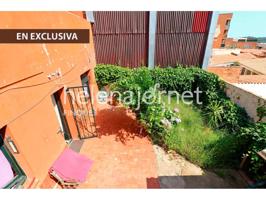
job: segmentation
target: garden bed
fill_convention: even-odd
[[[130,69],[109,65],[100,65],[95,69],[97,82],[100,87],[107,85],[113,90],[122,95],[114,95],[115,98],[136,113],[137,118],[144,126],[155,144],[159,144],[164,147],[173,149],[186,157],[186,158],[199,165],[206,168],[223,167],[238,167],[243,155],[248,155],[250,161],[247,170],[251,176],[257,180],[265,180],[266,176],[265,166],[265,162],[258,157],[257,153],[266,147],[266,123],[260,122],[253,123],[249,119],[245,110],[234,103],[227,97],[224,91],[224,83],[216,75],[195,67],[185,68],[181,66],[174,68],[157,68],[153,70],[149,70],[145,67],[130,70]],[[192,97],[193,104],[190,106],[183,105],[181,100],[178,108],[179,112],[175,109],[175,104],[166,105],[160,101],[161,92],[168,94],[173,91],[180,94],[186,92],[193,93],[198,90],[202,92],[199,97]],[[146,104],[147,96],[151,96],[153,100],[152,103]],[[258,112],[263,116],[266,112]]]
[[[178,108],[181,122],[172,129],[165,137],[164,141],[168,148],[176,151],[192,162],[202,167],[207,168],[225,168],[236,167],[238,163],[238,158],[234,158],[235,137],[223,131],[219,130],[215,130],[209,126],[204,118],[203,114],[198,108],[193,105],[187,105],[180,101],[177,105],[177,99],[173,97],[171,104],[167,105],[167,99],[168,98],[164,97],[164,101],[168,107],[172,109]]]

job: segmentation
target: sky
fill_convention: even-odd
[[[248,36],[261,37],[266,37],[266,11],[260,12],[262,11],[236,11],[238,12],[233,12],[233,15],[228,34],[228,37],[231,37],[236,38]],[[223,13],[227,13],[225,12],[220,12]]]

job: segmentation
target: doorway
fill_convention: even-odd
[[[92,102],[92,98],[89,85],[88,72],[87,72],[81,75],[81,86],[71,87],[67,88],[67,93],[70,103],[72,111],[75,121],[77,129],[79,136],[80,139],[85,139],[98,136],[97,135],[96,130],[96,126],[95,113]]]
[[[65,116],[62,102],[60,98],[63,92],[63,88],[55,92],[52,96],[51,95],[54,108],[59,124],[59,128],[58,132],[61,132],[63,134],[64,138],[67,142],[70,142],[72,138],[71,136],[69,127]]]

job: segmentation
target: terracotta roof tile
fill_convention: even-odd
[[[233,83],[266,83],[266,75],[240,75],[242,67],[208,67],[208,71],[218,75],[220,78],[226,81]]]
[[[218,76],[224,80],[232,83],[236,83],[238,82],[241,71],[241,67],[208,67],[208,71],[218,75]]]
[[[257,59],[241,60],[240,63],[242,65],[246,68],[257,72],[258,73],[266,75],[266,58],[259,58]]]

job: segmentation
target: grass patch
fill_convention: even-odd
[[[164,97],[163,100],[171,109],[178,108],[180,117],[182,122],[178,124],[165,136],[164,141],[168,148],[176,151],[185,157],[192,162],[202,167],[207,168],[223,168],[232,167],[237,165],[239,159],[238,154],[239,149],[236,149],[239,145],[236,144],[236,136],[226,133],[220,130],[215,130],[209,127],[206,122],[204,116],[199,109],[192,105],[187,105],[180,101],[177,104],[176,98],[172,98],[171,104],[169,106],[167,103],[167,97]]]

